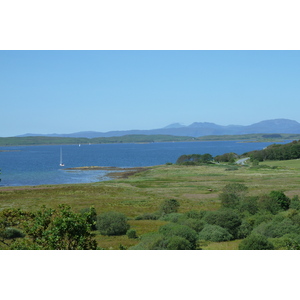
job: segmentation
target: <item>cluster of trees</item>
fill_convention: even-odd
[[[212,161],[221,162],[225,162],[234,163],[237,158],[240,156],[235,153],[231,152],[227,153],[213,157],[212,155],[207,153],[202,155],[200,154],[181,155],[181,156],[177,159],[176,164],[185,165],[195,165],[208,164],[212,162]]]
[[[172,212],[161,215],[157,212],[141,216],[147,218],[165,220],[168,224],[161,226],[158,231],[143,235],[140,239],[139,243],[130,249],[137,250],[144,249],[151,250],[188,250],[201,249],[201,246],[209,241],[214,242],[228,241],[238,239],[242,239],[239,245],[240,250],[300,249],[300,201],[298,195],[291,199],[285,195],[283,191],[273,191],[266,195],[254,196],[248,196],[248,188],[243,184],[233,183],[225,186],[220,194],[221,208],[216,211],[191,211],[184,213],[178,213],[177,208]]]
[[[252,161],[279,160],[287,160],[300,158],[300,140],[285,144],[273,144],[262,150],[258,150],[249,152],[247,154],[251,159]]]
[[[197,165],[205,163],[209,163],[214,160],[211,154],[210,154],[207,153],[202,155],[200,154],[182,155],[177,159],[176,164],[189,165]]]

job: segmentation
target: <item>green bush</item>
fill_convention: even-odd
[[[227,208],[235,208],[239,205],[240,201],[244,198],[246,193],[248,189],[244,184],[234,183],[226,185],[223,189],[222,192],[219,197],[220,198],[222,207]]]
[[[128,229],[130,230],[127,230],[126,235],[129,237],[127,238],[134,239],[138,238],[138,237],[136,233],[136,230],[132,229]]]
[[[188,218],[188,219],[179,220],[178,224],[185,225],[191,228],[197,232],[198,233],[204,228],[205,224],[205,222],[203,220],[197,219]]]
[[[291,200],[290,204],[290,208],[293,209],[300,210],[300,200],[298,195],[295,195]]]
[[[97,227],[99,231],[102,235],[124,235],[130,227],[131,226],[127,223],[127,219],[125,215],[119,212],[112,211],[110,212],[106,212],[99,215],[98,214],[97,221]]]
[[[238,231],[238,238],[241,239],[242,239],[248,236],[252,232],[253,228],[253,227],[250,222],[246,219],[243,219]]]
[[[192,249],[196,249],[196,244],[198,239],[198,235],[196,231],[187,226],[173,223],[169,223],[165,225],[164,225],[159,228],[159,233],[161,234],[168,239],[174,236],[178,236],[184,238],[190,242],[191,244]]]
[[[223,209],[221,210],[208,212],[204,218],[204,222],[205,221],[209,224],[213,225],[217,225],[224,228],[228,230],[228,232],[232,235],[234,239],[238,237],[238,233],[239,227],[242,223],[241,219],[238,214],[234,211],[230,209]]]
[[[258,206],[257,201],[258,203],[258,197],[246,197],[240,201],[238,208],[239,212],[247,212],[253,215],[257,213],[258,211]]]
[[[156,212],[152,213],[145,213],[136,217],[135,220],[158,220],[160,218],[161,214],[162,213]]]
[[[193,247],[191,243],[186,239],[180,236],[172,236],[168,241],[167,246],[167,250],[193,250]]]
[[[160,216],[160,220],[165,221],[176,223],[180,222],[180,220],[182,220],[186,219],[186,216],[184,214],[180,213],[171,213],[169,214],[163,215],[161,218]]]
[[[243,240],[241,242],[239,245],[239,250],[273,250],[275,249],[273,244],[264,236],[259,234],[257,234],[253,233]]]
[[[160,212],[163,214],[167,214],[174,213],[178,212],[178,209],[180,205],[178,201],[175,199],[169,199],[171,200],[167,200],[163,201],[163,202],[160,207]]]
[[[233,238],[233,236],[224,228],[217,225],[214,225],[206,224],[203,229],[199,234],[199,239],[201,240],[205,240],[209,241],[218,242],[232,240]]]
[[[183,214],[186,215],[187,218],[197,219],[201,219],[206,215],[206,211],[199,211],[191,210],[193,211],[189,211]]]
[[[288,218],[286,218],[282,216],[277,216],[271,221],[262,223],[252,231],[271,238],[276,238],[281,237],[287,234],[295,234],[299,235],[300,233],[300,226],[296,224],[294,224],[292,220]]]
[[[281,209],[281,208],[280,204],[276,201],[269,195],[263,195],[259,197],[258,202],[258,206],[259,210],[261,210],[269,212],[274,215],[278,213]]]
[[[5,230],[1,232],[0,237],[4,239],[11,239],[22,238],[26,235],[24,233],[19,230],[15,228],[6,228]]]
[[[274,217],[275,216],[268,211],[258,211],[258,213],[247,218],[247,221],[251,224],[253,228],[258,226],[260,224],[264,222],[268,222],[272,220]]]
[[[85,208],[80,210],[81,215],[85,215],[87,219],[87,221],[91,226],[91,230],[97,230],[97,215],[96,211],[94,207],[88,207],[90,208]]]
[[[289,209],[290,203],[291,202],[290,198],[285,195],[282,191],[271,191],[269,195],[270,195],[271,199],[272,199],[278,203],[281,209],[285,210]]]

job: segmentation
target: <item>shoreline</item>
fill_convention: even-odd
[[[85,166],[83,167],[79,167],[69,168],[63,169],[67,171],[70,170],[70,171],[74,170],[81,171],[79,170],[86,171],[100,170],[107,171],[113,171],[109,173],[108,173],[107,177],[112,179],[110,180],[121,179],[125,179],[137,173],[139,173],[148,170],[152,168],[151,166],[147,167],[130,167],[126,168],[116,167],[92,166]],[[33,190],[48,189],[55,189],[56,187],[60,187],[63,185],[82,185],[91,184],[89,183],[62,183],[60,184],[46,184],[36,185],[14,186],[0,186],[0,192],[10,191],[17,190],[30,190],[35,189]],[[103,182],[101,181],[96,181],[99,182]]]
[[[152,167],[122,167],[102,166],[85,166],[81,167],[66,168],[63,170],[70,171],[74,170],[81,171],[93,171],[97,170],[110,171],[107,176],[108,177],[113,179],[126,178],[133,175],[150,169]]]

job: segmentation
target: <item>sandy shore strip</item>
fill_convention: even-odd
[[[64,170],[69,171],[67,170],[73,171],[71,170],[86,171],[93,171],[97,170],[110,171],[108,175],[108,177],[115,178],[127,178],[132,175],[148,170],[151,167],[135,167],[127,168],[115,167],[95,166],[86,166],[82,167],[66,168]]]

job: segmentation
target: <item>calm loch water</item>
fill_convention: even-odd
[[[200,154],[209,153],[214,156],[230,152],[234,152],[240,154],[253,150],[260,150],[272,143],[241,143],[234,141],[218,141],[216,142],[186,142],[164,143],[136,144],[102,144],[88,145],[84,144],[80,145],[31,146],[9,147],[0,147],[5,152],[0,152],[0,159],[1,179],[0,186],[15,186],[72,183],[84,183],[108,180],[109,171],[69,171],[64,168],[68,168],[86,166],[102,166],[131,167],[150,166],[164,164],[168,162],[175,163],[179,156],[185,154],[191,154],[195,153]],[[59,167],[60,159],[60,149],[62,148],[64,167]]]

